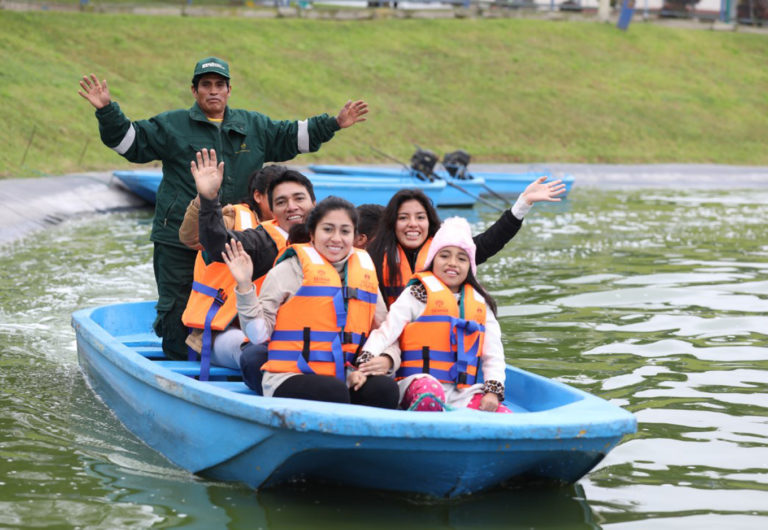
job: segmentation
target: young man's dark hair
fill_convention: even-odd
[[[315,198],[314,189],[311,181],[304,175],[297,171],[288,169],[281,174],[272,178],[268,186],[268,196],[270,208],[274,208],[273,199],[274,189],[279,185],[286,182],[294,182],[299,184],[306,188],[313,203],[315,202]]]

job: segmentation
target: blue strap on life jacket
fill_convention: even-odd
[[[344,299],[348,300],[351,299],[355,299],[367,303],[372,304],[376,304],[378,298],[378,294],[358,288],[347,287],[346,285],[342,287],[342,292]]]
[[[451,352],[429,349],[430,360],[454,363],[449,371],[441,370],[430,367],[429,373],[439,379],[453,381],[459,384],[475,384],[476,376],[468,373],[469,365],[477,367],[477,356],[480,343],[479,337],[477,337],[471,347],[465,351],[465,336],[485,330],[485,326],[474,321],[445,315],[428,315],[417,318],[414,322],[448,322],[450,326],[450,343],[453,347]],[[402,352],[403,360],[416,360],[422,357],[422,350],[407,350]],[[423,373],[421,369],[410,367],[401,367],[398,371],[398,376],[406,377],[418,373]]]
[[[318,362],[333,362],[336,377],[343,381],[345,380],[344,367],[344,358],[339,334],[332,332],[333,337],[330,342],[331,346],[331,350],[308,350],[306,358],[302,353],[297,354],[296,350],[269,350],[268,359],[296,361],[298,369],[305,374],[315,374],[314,370],[309,366],[309,361]],[[300,336],[303,332],[294,332]],[[310,332],[311,335],[319,332]]]
[[[211,287],[193,280],[192,290],[210,297],[214,300],[206,314],[203,331],[201,354],[201,365],[199,378],[200,382],[209,380],[210,364],[210,360],[212,349],[212,333],[211,324],[219,310],[226,300],[227,296],[225,291]],[[197,353],[190,349],[187,360],[194,361]]]
[[[465,337],[480,331],[484,331],[485,327],[475,321],[458,318],[451,318],[451,344],[456,346],[456,362],[450,371],[451,375],[451,379],[460,384],[474,384],[476,376],[468,373],[468,367],[471,365],[477,367],[477,356],[480,343],[479,335],[475,340],[470,348],[465,351]]]

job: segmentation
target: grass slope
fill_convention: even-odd
[[[636,23],[625,33],[605,24],[514,19],[484,20],[382,20],[350,22],[285,19],[261,20],[64,13],[14,13],[0,10],[0,48],[3,52],[0,86],[2,113],[0,167],[1,176],[22,176],[124,167],[129,164],[101,144],[91,106],[77,95],[79,76],[90,71],[108,80],[113,97],[132,119],[146,118],[163,111],[192,105],[189,84],[194,61],[211,53],[229,59],[233,73],[232,106],[258,110],[276,119],[302,118],[322,112],[335,113],[347,98],[365,97],[371,107],[370,121],[342,132],[318,154],[303,157],[300,161],[381,161],[370,146],[407,160],[415,142],[439,153],[463,147],[478,161],[513,162],[702,162],[768,165],[768,67],[768,42],[764,35],[678,30]]]

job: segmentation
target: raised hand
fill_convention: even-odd
[[[190,167],[197,189],[199,195],[207,199],[212,200],[218,196],[219,189],[223,180],[224,162],[218,163],[215,150],[211,149],[209,154],[208,149],[204,148],[196,154],[196,160],[191,161]]]
[[[522,198],[529,204],[542,201],[553,202],[558,202],[562,200],[559,196],[566,191],[566,185],[559,179],[549,182],[545,182],[548,177],[542,176],[527,186],[522,194]]]
[[[252,282],[253,264],[249,255],[245,252],[241,243],[233,238],[229,242],[225,244],[225,249],[222,253],[222,258],[224,262],[228,267],[233,277],[237,283],[237,288],[239,292],[244,293],[248,292],[253,286]]]
[[[100,82],[94,74],[90,74],[90,79],[89,76],[84,75],[80,83],[82,90],[77,91],[79,95],[90,102],[96,109],[101,109],[110,103],[111,99],[106,80],[105,79]]]
[[[366,102],[362,100],[354,101],[349,100],[340,111],[336,118],[338,125],[342,128],[347,128],[359,122],[366,121],[364,115],[368,113],[368,107]]]

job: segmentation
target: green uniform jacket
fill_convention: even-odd
[[[227,107],[221,128],[208,120],[196,103],[189,109],[165,112],[147,120],[131,121],[125,116],[116,101],[96,111],[102,142],[131,162],[144,163],[156,160],[162,161],[163,175],[157,194],[154,220],[150,240],[185,248],[179,240],[178,233],[187,205],[197,193],[195,183],[190,171],[190,162],[195,159],[196,152],[203,148],[215,149],[219,161],[225,161],[224,178],[220,192],[220,201],[224,204],[236,202],[247,196],[249,176],[267,161],[279,162],[289,160],[301,153],[318,151],[321,144],[331,139],[339,128],[336,119],[325,114],[302,121],[275,121],[260,113]]]

